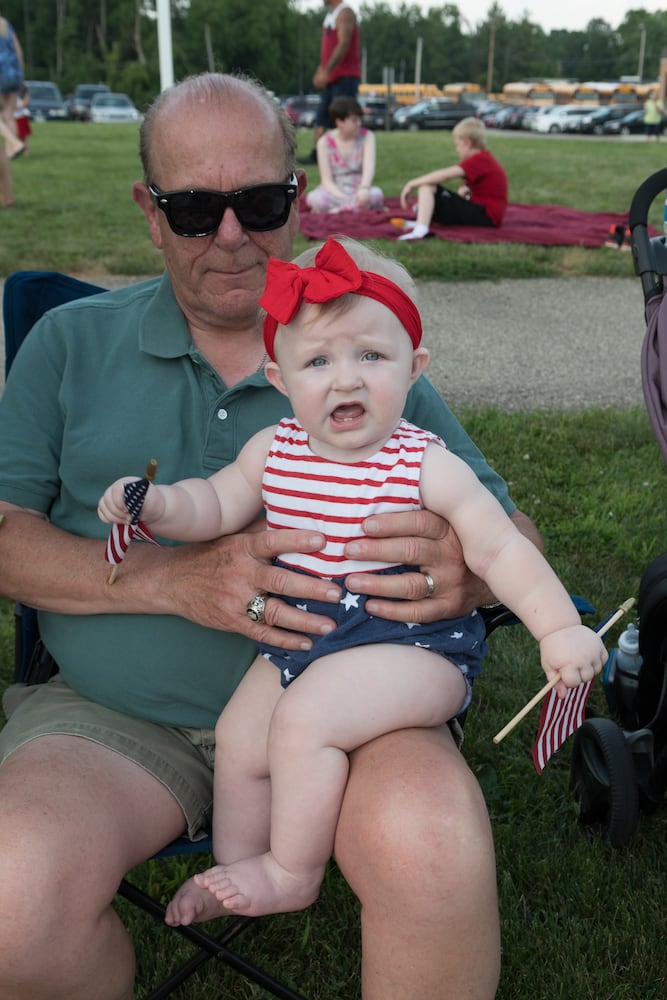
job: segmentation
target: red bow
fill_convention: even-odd
[[[317,253],[313,267],[301,268],[294,264],[271,258],[268,265],[265,289],[259,301],[267,313],[282,325],[287,325],[298,312],[303,302],[320,303],[336,299],[347,293],[356,291],[362,285],[362,274],[357,265],[340,243],[330,238]]]
[[[421,319],[413,301],[398,285],[381,275],[360,270],[356,263],[342,245],[330,237],[316,254],[314,266],[305,268],[273,258],[269,260],[265,288],[259,302],[267,314],[264,323],[264,342],[270,358],[275,361],[274,344],[277,324],[287,325],[294,319],[303,302],[322,303],[336,299],[348,293],[354,293],[374,299],[389,308],[402,323],[416,348],[420,342],[422,333]]]

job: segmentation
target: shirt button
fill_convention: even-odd
[[[217,415],[218,419],[222,421],[227,419],[228,415],[227,409],[221,408],[217,411]]]

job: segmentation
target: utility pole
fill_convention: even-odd
[[[486,87],[487,95],[493,92],[494,61],[495,55],[495,43],[496,25],[495,18],[492,17],[490,24],[490,31],[487,68],[487,78]]]

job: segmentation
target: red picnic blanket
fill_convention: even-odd
[[[509,203],[501,227],[443,226],[434,223],[430,230],[435,236],[453,242],[478,243],[521,243],[547,246],[552,245],[591,247],[602,247],[609,235],[610,228],[618,225],[627,226],[628,212],[587,212],[558,205]],[[311,240],[324,240],[332,235],[343,235],[360,240],[377,239],[396,239],[401,231],[390,224],[391,217],[414,218],[414,214],[401,209],[399,198],[386,198],[383,211],[372,210],[348,211],[332,214],[311,212],[303,199],[300,203],[300,221],[302,235]]]

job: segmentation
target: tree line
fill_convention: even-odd
[[[457,4],[433,5],[425,14],[412,3],[403,3],[397,12],[390,10],[386,2],[360,3],[358,8],[366,81],[381,82],[385,68],[393,71],[395,82],[413,82],[418,42],[421,38],[421,81],[431,83],[472,82],[499,92],[507,81],[541,78],[572,78],[580,81],[613,79],[642,73],[645,79],[657,79],[661,54],[667,47],[667,11],[650,13],[640,8],[628,12],[618,26],[594,18],[583,31],[557,30],[546,32],[526,16],[516,22],[507,18],[500,3],[492,3],[484,20],[472,26]],[[156,13],[154,0],[2,0],[2,14],[12,22],[24,47],[27,79],[54,79],[66,95],[80,82],[106,82],[112,89],[129,93],[141,109],[147,105],[160,87]],[[297,0],[171,0],[174,79],[205,70],[248,72],[278,95],[310,92],[319,53],[320,29],[324,10],[302,11]]]

